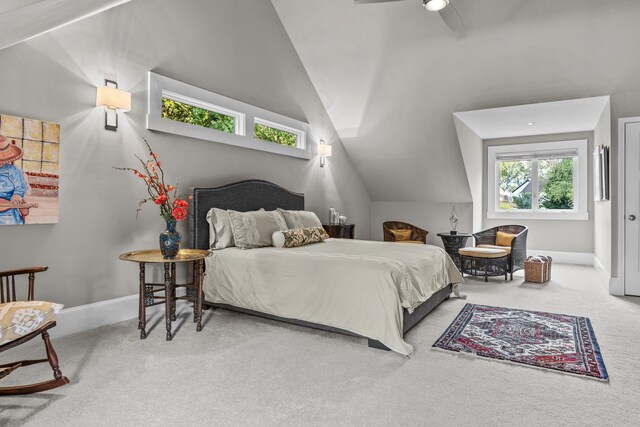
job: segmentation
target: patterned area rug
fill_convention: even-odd
[[[608,376],[590,320],[584,317],[470,304],[466,304],[460,313],[440,338],[432,346],[437,348],[457,352],[469,353],[483,357],[554,370],[604,381],[608,381]]]

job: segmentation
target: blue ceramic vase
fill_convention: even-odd
[[[163,258],[168,259],[175,258],[178,253],[180,247],[181,235],[176,229],[176,220],[172,219],[166,222],[166,230],[161,233],[159,237],[160,248]]]

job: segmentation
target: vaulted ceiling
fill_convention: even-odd
[[[640,55],[636,54],[640,33],[640,2],[635,0],[453,0],[467,28],[464,35],[452,34],[436,13],[425,12],[419,0],[359,5],[350,0],[271,0],[373,200],[413,202],[458,202],[471,200],[452,116],[453,112],[604,95],[640,91]]]
[[[0,50],[78,20],[101,12],[132,0],[1,0],[0,5]]]

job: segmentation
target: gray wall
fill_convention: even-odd
[[[527,226],[529,229],[527,243],[528,248],[540,250],[570,252],[593,253],[594,249],[594,220],[593,183],[592,179],[593,173],[593,163],[590,156],[593,151],[593,132],[573,133],[512,138],[490,139],[484,141],[483,160],[483,224],[485,229],[503,224],[507,221],[503,219],[490,219],[486,218],[487,208],[487,146],[506,145],[521,143],[546,142],[582,139],[587,139],[588,143],[587,155],[589,156],[588,163],[588,204],[589,220],[515,220],[515,223]]]
[[[135,166],[133,153],[146,154],[140,136],[146,136],[164,161],[169,181],[178,181],[183,191],[195,186],[219,185],[243,179],[256,178],[269,180],[307,195],[307,208],[320,214],[324,221],[331,204],[357,225],[357,238],[369,238],[370,225],[370,198],[341,143],[320,100],[270,2],[261,0],[240,0],[216,2],[205,0],[138,0],[0,52],[0,112],[62,123],[60,222],[56,225],[5,226],[0,228],[1,249],[0,270],[31,265],[48,265],[51,269],[40,278],[37,296],[73,306],[136,293],[137,266],[117,260],[118,254],[135,249],[157,247],[158,235],[165,227],[155,206],[146,206],[136,221],[135,214],[136,202],[145,196],[144,186],[132,176],[112,170],[112,166]],[[146,131],[146,71],[153,71],[311,124],[311,142],[322,138],[333,145],[333,155],[321,170],[316,157],[308,161],[252,150]],[[102,85],[105,77],[116,77],[122,89],[133,91],[133,111],[120,115],[120,128],[116,134],[104,130],[104,112],[95,106],[95,86]],[[181,223],[181,231],[186,232],[186,223]]]
[[[606,276],[611,277],[611,273],[612,255],[611,251],[612,247],[612,233],[611,224],[612,204],[609,199],[608,201],[602,201],[594,202],[594,252],[596,263],[600,263]],[[611,146],[611,116],[610,105],[604,111],[594,132],[594,146],[600,145]],[[617,171],[617,168],[613,169],[610,165],[610,171]],[[613,158],[609,160],[613,163]]]

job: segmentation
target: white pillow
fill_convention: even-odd
[[[230,217],[233,234],[236,246],[245,249],[269,246],[272,246],[272,236],[275,231],[287,230],[287,224],[279,211],[267,211],[241,212],[230,210],[228,212]]]
[[[235,244],[231,222],[228,211],[217,208],[213,208],[208,211],[206,218],[210,226],[209,229],[210,236],[209,240],[210,244],[210,249],[224,249],[224,248],[236,246]],[[262,207],[259,211],[265,211]]]
[[[322,227],[322,223],[314,212],[308,211],[301,211],[289,210],[277,209],[281,213],[285,220],[289,229],[296,229],[309,228]]]
[[[231,247],[235,245],[231,223],[228,212],[224,209],[213,208],[208,211],[206,219],[210,226],[209,229],[210,236],[209,240],[210,244],[210,249],[223,249],[227,247]]]

